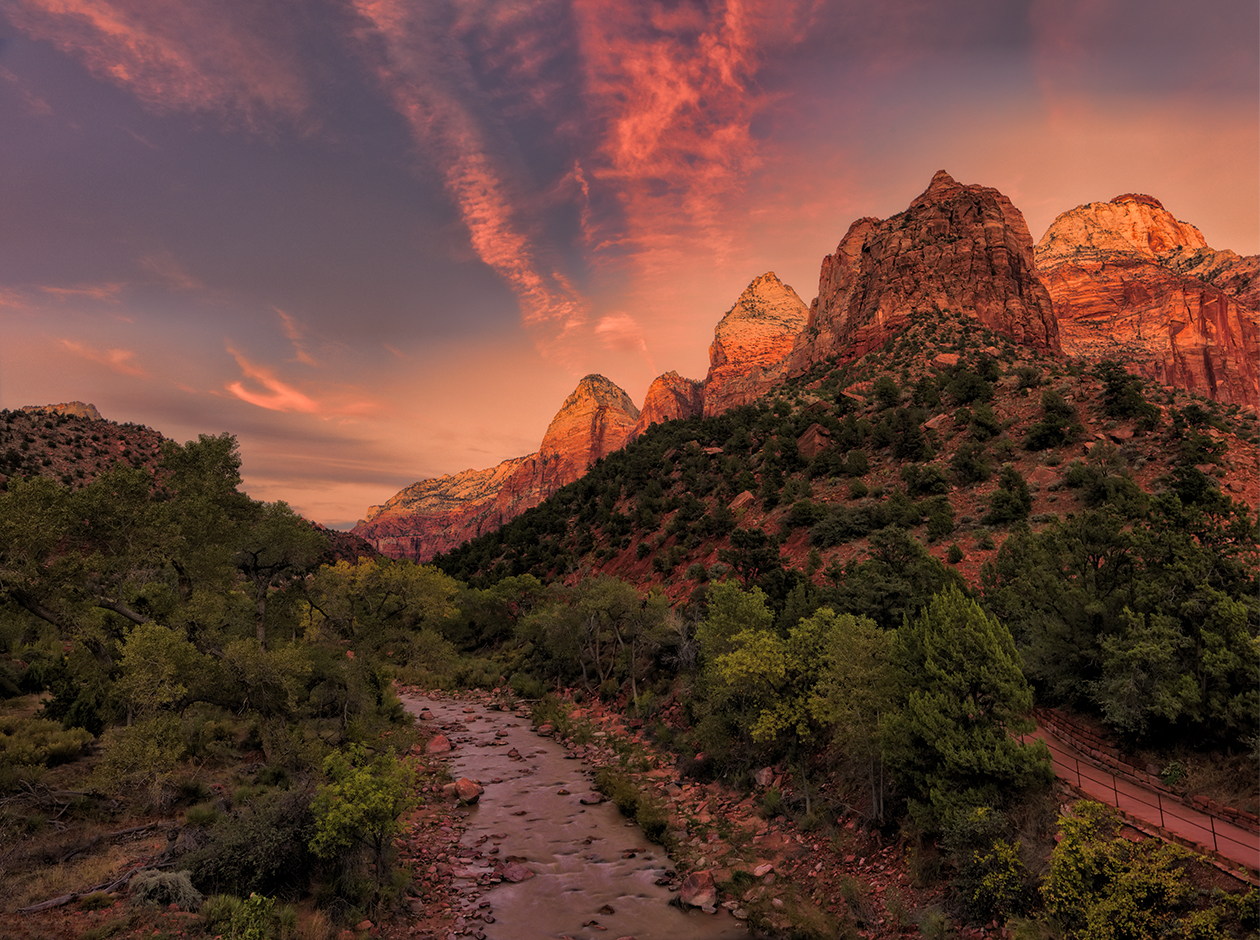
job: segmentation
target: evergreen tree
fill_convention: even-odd
[[[1004,805],[1022,791],[1050,780],[1048,756],[1043,744],[1023,744],[1016,736],[1032,730],[1033,724],[1027,717],[1032,705],[1032,691],[1025,678],[1009,630],[953,586],[932,599],[925,609],[897,631],[894,655],[903,696],[901,707],[889,718],[888,731],[889,760],[909,795],[911,814],[926,830],[937,831],[958,813],[980,805]]]

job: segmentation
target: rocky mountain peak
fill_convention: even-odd
[[[1163,384],[1184,388],[1218,400],[1253,405],[1260,397],[1260,284],[1258,259],[1210,249],[1197,226],[1177,220],[1155,197],[1131,193],[1077,207],[1056,217],[1036,248],[1037,265],[1051,293],[1066,353],[1091,358],[1121,358],[1135,370]]]
[[[713,415],[752,401],[783,377],[783,363],[808,318],[808,308],[792,288],[784,283],[772,272],[766,272],[752,281],[718,323],[710,350],[710,368],[704,384],[704,415]]]
[[[941,192],[959,187],[959,185],[949,173],[943,169],[937,171],[933,176],[927,189],[923,196],[934,195]]]
[[[629,439],[637,438],[653,424],[678,419],[688,418],[701,414],[703,405],[703,386],[701,382],[683,377],[677,372],[672,370],[654,379],[647,391],[639,417]]]
[[[916,315],[945,311],[968,314],[986,327],[1032,347],[1051,350],[1058,349],[1057,325],[1048,295],[1035,270],[1032,240],[1023,216],[1003,193],[989,187],[959,183],[940,170],[907,210],[886,220],[860,219],[851,226],[834,253],[823,260],[817,297],[810,309],[808,323],[789,359],[789,373],[802,373],[814,363],[835,356],[855,360],[903,330]]]
[[[1080,206],[1058,216],[1043,236],[1036,249],[1038,265],[1043,268],[1084,252],[1137,252],[1152,258],[1165,252],[1197,249],[1207,247],[1205,238],[1195,225],[1177,220],[1155,197],[1141,194],[1124,194],[1106,202],[1095,202]]]
[[[75,400],[75,401],[43,405],[32,405],[22,406],[21,411],[29,413],[60,414],[92,420],[105,420],[94,404]]]
[[[1121,204],[1125,202],[1135,202],[1146,205],[1158,210],[1165,210],[1162,202],[1156,198],[1147,194],[1128,193],[1115,196],[1110,202],[1116,204]]]
[[[639,416],[639,410],[623,389],[602,375],[590,374],[583,377],[553,418],[542,440],[539,452],[544,455],[557,455],[582,462],[583,467],[623,445]]]
[[[563,486],[580,478],[592,463],[625,445],[640,413],[624,390],[602,375],[592,374],[583,377],[552,419],[537,453],[506,460],[494,467],[423,480],[405,488],[381,506],[372,506],[366,517],[352,531],[386,555],[424,561],[475,536],[491,531],[547,498]]]

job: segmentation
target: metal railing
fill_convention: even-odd
[[[1170,790],[1162,779],[1133,766],[1123,759],[1114,745],[1086,726],[1048,708],[1037,708],[1034,713],[1037,723],[1075,750],[1110,768],[1113,774],[1156,792],[1162,800],[1179,804],[1190,810],[1260,835],[1260,817],[1248,812],[1224,805],[1203,797],[1181,795]]]
[[[1105,791],[1111,789],[1112,805],[1131,815],[1157,826],[1160,830],[1178,840],[1256,869],[1260,860],[1260,841],[1240,838],[1219,827],[1213,814],[1193,808],[1164,791],[1153,789],[1148,792],[1130,787],[1121,791],[1119,775],[1082,761],[1074,755],[1068,753],[1051,741],[1046,741],[1054,765],[1069,773],[1059,775],[1087,794],[1086,781]],[[1191,832],[1200,831],[1206,837],[1200,840],[1177,831],[1169,824],[1173,821],[1186,823]],[[1124,809],[1124,802],[1149,808],[1152,812],[1145,815]]]

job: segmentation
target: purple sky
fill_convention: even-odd
[[[556,408],[584,373],[603,372],[639,401],[652,377],[669,369],[702,378],[714,325],[752,277],[773,269],[807,301],[814,296],[819,263],[855,217],[900,212],[939,169],[1009,194],[1038,238],[1058,212],[1130,191],[1151,193],[1219,248],[1260,252],[1259,14],[1254,0],[1028,0],[738,0],[699,2],[592,0],[0,0],[0,408],[75,399],[94,402],[108,418],[149,424],[178,440],[228,430],[240,438],[251,495],[284,500],[321,523],[347,525],[407,483],[532,452]]]

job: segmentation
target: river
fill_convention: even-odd
[[[467,814],[455,876],[466,881],[470,892],[484,891],[482,917],[464,928],[466,937],[485,936],[486,940],[623,940],[748,940],[750,933],[723,909],[713,915],[669,905],[671,861],[661,848],[648,842],[639,828],[609,803],[597,803],[589,769],[554,740],[535,734],[527,718],[463,701],[407,696],[403,704],[417,718],[426,710],[432,718],[418,721],[424,734],[444,733],[453,745],[448,764],[453,779],[468,777],[485,787],[478,804],[459,811]],[[517,877],[532,872],[526,880],[478,887],[514,861],[509,871]]]

